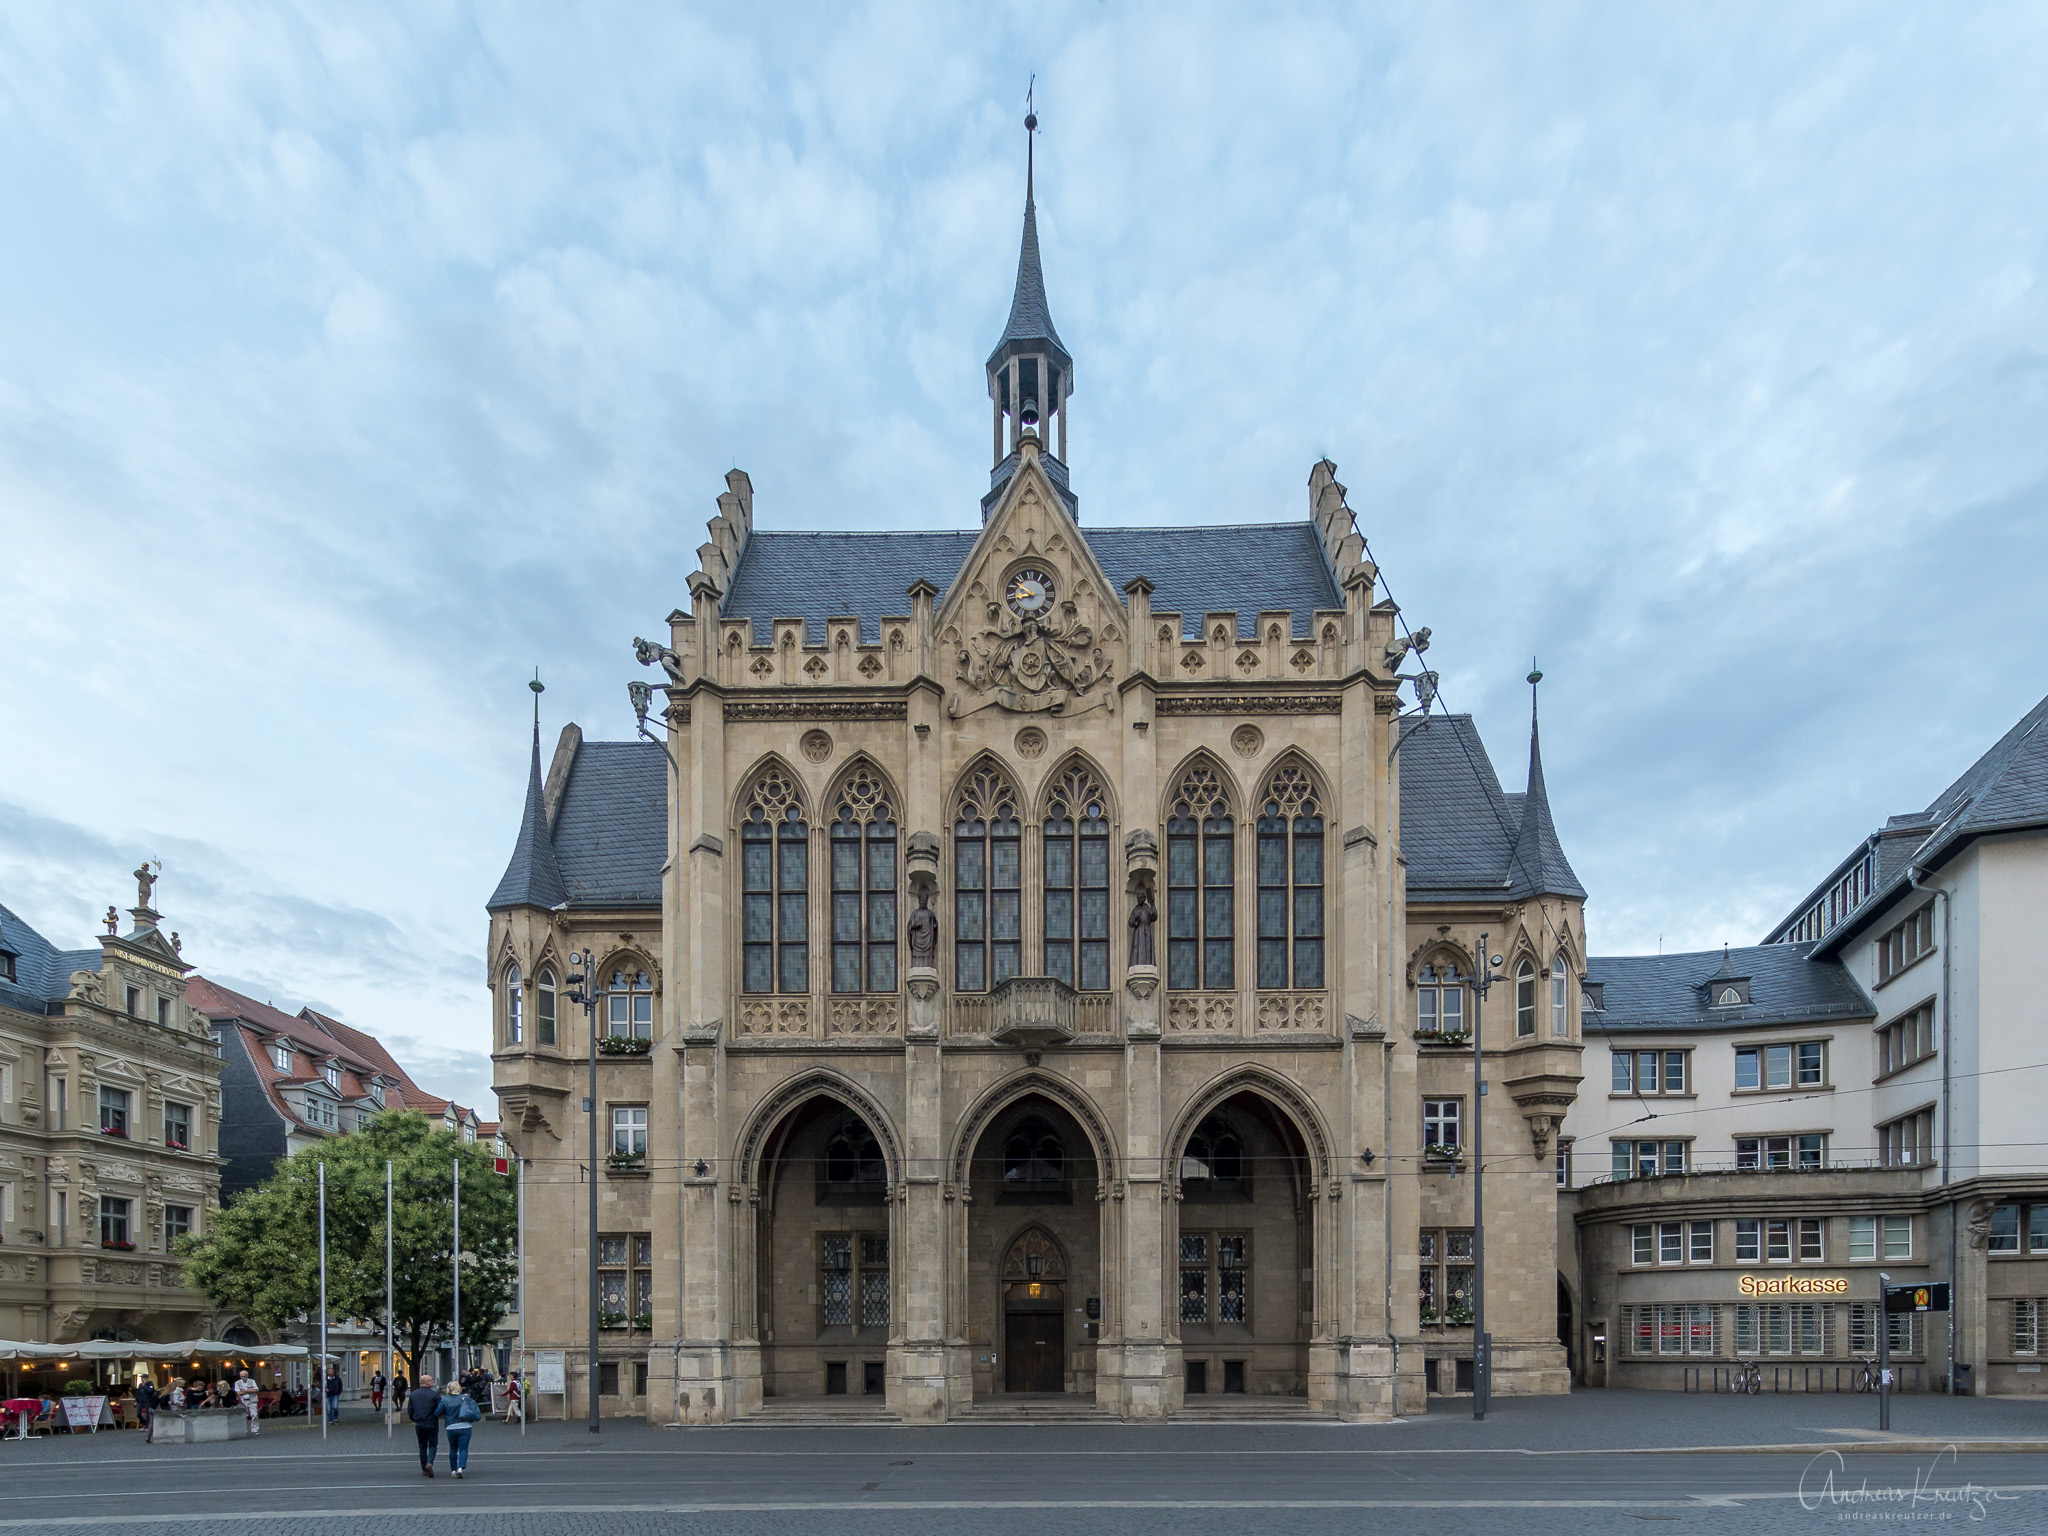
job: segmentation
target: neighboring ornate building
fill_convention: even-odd
[[[0,907],[0,1337],[66,1343],[96,1336],[170,1342],[199,1336],[222,1337],[237,1320],[215,1314],[203,1296],[180,1285],[181,1267],[169,1250],[181,1234],[203,1230],[218,1206],[220,1177],[215,1145],[220,1113],[219,1068],[203,1018],[189,1006],[178,937],[165,938],[150,900],[155,876],[144,866],[131,930],[120,934],[113,907],[97,950],[60,952],[9,910]]]
[[[543,778],[538,729],[516,852],[489,906],[497,1088],[507,1142],[528,1161],[528,1344],[567,1350],[572,1411],[585,1410],[587,1031],[570,979],[588,950],[598,1035],[600,1397],[607,1411],[707,1422],[759,1411],[766,1399],[869,1394],[908,1420],[938,1421],[1005,1392],[1075,1393],[1125,1417],[1166,1417],[1203,1392],[1294,1398],[1342,1418],[1383,1417],[1469,1383],[1472,1215],[1467,1138],[1476,1106],[1485,1113],[1490,1321],[1498,1393],[1563,1392],[1549,1136],[1577,1087],[1583,894],[1556,841],[1533,737],[1527,795],[1504,794],[1468,719],[1401,717],[1397,668],[1408,651],[1329,462],[1313,466],[1304,522],[1111,530],[1083,524],[1064,458],[1074,367],[1049,318],[1029,194],[1014,305],[987,369],[996,458],[979,528],[957,532],[756,532],[751,483],[735,470],[663,644],[635,643],[664,672],[658,739],[596,744],[569,725]],[[1469,1035],[1481,934],[1500,962],[1484,1021],[1490,1093],[1474,1100]]]

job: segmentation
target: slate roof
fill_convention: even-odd
[[[1933,869],[1959,853],[1978,837],[1993,833],[2048,827],[2048,697],[2044,697],[1922,812],[1891,817],[1878,837],[1877,863],[1871,895],[1821,940],[1822,953],[1833,953],[1876,919],[1910,883],[1910,868]],[[1766,943],[1797,921],[1831,886],[1843,867],[1800,901],[1766,938]]]
[[[540,762],[539,727],[535,722],[529,784],[513,856],[485,910],[494,911],[524,905],[551,910],[565,903],[567,896],[549,834]]]
[[[1751,1003],[1737,1007],[1709,1007],[1701,984],[1724,969],[1723,950],[1652,956],[1588,957],[1585,980],[1602,988],[1602,1008],[1585,1010],[1582,1023],[1586,1034],[1648,1030],[1702,1031],[1874,1017],[1874,1008],[1844,967],[1836,960],[1816,958],[1814,944],[1765,944],[1726,951],[1727,973],[1749,978]]]
[[[1401,848],[1407,862],[1407,889],[1410,901],[1500,900],[1542,893],[1583,899],[1585,894],[1565,858],[1552,821],[1541,773],[1540,752],[1532,736],[1530,790],[1520,795],[1505,795],[1470,715],[1452,713],[1404,721],[1401,751]]]
[[[1063,373],[1071,370],[1071,360],[1054,327],[1045,293],[1033,199],[1027,191],[1018,270],[1011,309],[1003,332],[986,365],[992,370],[1012,352],[1042,352],[1057,359]]]
[[[554,824],[552,842],[569,903],[574,906],[660,907],[667,823],[666,760],[659,744],[644,742],[584,742],[578,746]]]
[[[71,974],[77,970],[100,971],[103,962],[101,949],[60,951],[10,909],[0,905],[0,947],[16,955],[14,982],[0,978],[0,1004],[22,1012],[45,1015],[61,1011],[62,1001],[69,995]]]
[[[1314,611],[1343,608],[1343,601],[1315,526],[1305,520],[1291,523],[1167,528],[1086,528],[1082,534],[1117,591],[1140,574],[1152,581],[1154,612],[1181,612],[1184,636],[1199,637],[1205,612],[1236,610],[1240,638],[1255,636],[1259,611],[1288,610],[1295,639],[1309,635]],[[755,532],[748,540],[720,610],[723,617],[752,619],[756,643],[769,643],[771,620],[801,617],[808,621],[807,641],[824,644],[827,617],[858,615],[864,641],[879,641],[881,618],[909,614],[908,586],[917,578],[928,579],[944,593],[951,587],[979,534],[967,531],[904,531],[875,533]]]

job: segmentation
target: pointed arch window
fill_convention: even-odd
[[[1525,958],[1517,968],[1515,997],[1516,1009],[1516,1034],[1517,1038],[1532,1037],[1536,1034],[1537,995],[1537,977],[1533,962]]]
[[[1249,1192],[1249,1169],[1239,1131],[1221,1111],[1212,1111],[1199,1123],[1189,1139],[1180,1163],[1180,1176],[1185,1196],[1191,1197]]]
[[[621,967],[611,973],[607,999],[607,1033],[612,1037],[651,1040],[652,1012],[652,983],[646,972]]]
[[[1013,1197],[1024,1194],[1038,1200],[1065,1191],[1067,1171],[1063,1141],[1056,1130],[1041,1116],[1030,1115],[1016,1123],[1003,1142],[1003,1194]]]
[[[865,765],[856,769],[841,782],[831,834],[832,938],[832,989],[835,993],[894,992],[897,986],[897,855],[898,829],[884,783]]]
[[[1312,783],[1300,766],[1282,765],[1269,781],[1257,830],[1258,911],[1258,987],[1314,989],[1325,986],[1324,825]]]
[[[504,978],[507,995],[507,1042],[511,1045],[520,1045],[523,1039],[523,1015],[522,978],[520,969],[516,964],[509,967]]]
[[[977,770],[963,791],[954,830],[955,922],[955,988],[965,992],[985,992],[1021,973],[1021,827],[1014,788],[991,766]]]
[[[887,1164],[877,1136],[860,1116],[849,1111],[834,1124],[825,1139],[823,1160],[819,1166],[817,1199],[820,1204],[872,1203],[884,1200],[887,1192]]]
[[[1554,956],[1550,976],[1550,1010],[1553,1037],[1563,1038],[1569,1035],[1568,996],[1570,972],[1569,963],[1564,953],[1560,952]]]
[[[1044,972],[1082,991],[1109,991],[1110,831],[1102,790],[1086,770],[1077,767],[1062,773],[1047,804],[1044,832]]]
[[[1228,989],[1234,986],[1234,822],[1219,776],[1214,768],[1199,764],[1184,775],[1171,806],[1167,827],[1168,857],[1168,987],[1178,989]]]
[[[535,1040],[536,1045],[552,1046],[557,1044],[557,997],[555,977],[551,969],[544,967],[538,974],[536,981]]]
[[[750,993],[809,991],[808,948],[808,830],[792,784],[782,769],[773,766],[760,774],[747,801],[741,825],[742,870],[743,990]]]
[[[1462,1036],[1467,1030],[1464,980],[1452,962],[1423,966],[1417,978],[1418,1015],[1417,1033],[1426,1036]]]

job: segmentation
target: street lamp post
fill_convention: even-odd
[[[570,1001],[584,1007],[589,1041],[589,1093],[584,1105],[588,1126],[589,1167],[588,1232],[588,1377],[589,1432],[601,1433],[598,1390],[599,1384],[598,1212],[599,1202],[596,1175],[599,1144],[598,1127],[596,993],[592,954],[587,950],[570,955],[568,979]]]

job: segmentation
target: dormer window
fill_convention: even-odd
[[[329,1063],[324,1070],[324,1075],[329,1086],[338,1089],[340,1084],[340,1070],[337,1064]]]
[[[0,979],[11,983],[19,981],[16,964],[17,956],[15,952],[0,948]]]
[[[1709,1006],[1720,1008],[1746,1006],[1750,1001],[1750,986],[1747,978],[1717,978],[1708,984]]]
[[[1587,980],[1581,983],[1582,1005],[1584,1010],[1592,1012],[1604,1012],[1604,982]]]
[[[381,1108],[384,1103],[384,1085],[380,1079],[372,1079],[368,1086],[369,1097]]]
[[[292,1052],[289,1044],[281,1041],[272,1044],[272,1056],[275,1067],[280,1072],[289,1074],[292,1070]]]

